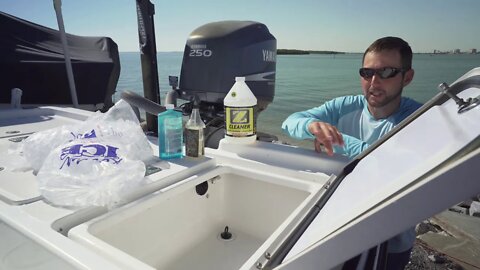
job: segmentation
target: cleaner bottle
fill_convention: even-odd
[[[162,159],[168,159],[181,158],[183,155],[183,132],[182,117],[182,113],[174,110],[174,104],[166,104],[166,108],[167,110],[158,114],[158,127],[159,149],[159,157]]]
[[[195,100],[193,109],[189,119],[185,125],[186,149],[186,156],[193,157],[198,157],[204,155],[204,128],[206,127],[200,116],[198,102]]]
[[[224,140],[229,143],[246,144],[256,143],[256,127],[255,114],[254,110],[257,103],[257,100],[253,93],[245,82],[245,77],[236,77],[234,84],[224,99],[225,115],[226,135]]]

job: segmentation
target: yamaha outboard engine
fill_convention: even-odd
[[[224,115],[223,99],[235,82],[235,77],[245,77],[248,85],[258,100],[257,107],[257,114],[266,108],[269,103],[273,101],[275,89],[276,57],[276,40],[264,24],[251,21],[222,21],[203,25],[192,32],[186,44],[182,63],[178,93],[181,99],[193,101],[195,99],[199,99],[201,116],[207,125],[206,138],[210,138],[208,132],[220,131]],[[218,133],[223,137],[223,131]],[[210,143],[206,139],[206,144]]]

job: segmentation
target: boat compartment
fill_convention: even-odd
[[[123,267],[139,269],[239,269],[253,254],[262,255],[274,240],[286,232],[291,224],[307,211],[316,201],[322,191],[322,182],[329,180],[326,175],[320,176],[324,181],[313,182],[284,176],[270,172],[226,166],[219,166],[201,175],[196,175],[115,210],[70,230],[69,237],[109,257]],[[225,240],[222,235],[228,228],[231,237]]]

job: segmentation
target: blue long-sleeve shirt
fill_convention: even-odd
[[[334,152],[340,154],[345,155],[352,159],[367,148],[371,144],[387,133],[404,119],[420,107],[421,104],[409,98],[402,97],[399,109],[393,114],[387,118],[381,119],[375,119],[368,110],[367,101],[363,95],[346,96],[333,99],[316,108],[291,114],[282,124],[282,129],[292,137],[299,139],[313,139],[314,135],[308,130],[308,125],[314,121],[326,122],[336,127],[342,134],[344,142],[344,146],[334,146]],[[388,240],[388,252],[393,253],[404,252],[412,247],[415,239],[415,230],[412,228]]]
[[[344,146],[334,146],[334,152],[340,154],[353,158],[364,150],[371,144],[384,135],[409,115],[421,106],[421,104],[409,98],[402,97],[399,109],[393,114],[387,118],[381,119],[375,119],[370,113],[367,106],[367,101],[363,95],[358,95],[354,96],[347,96],[336,98],[323,104],[323,105],[305,111],[294,113],[285,120],[282,125],[282,129],[292,137],[299,139],[313,139],[314,137],[308,129],[308,125],[314,121],[319,121],[328,123],[336,127],[342,134],[344,142]]]

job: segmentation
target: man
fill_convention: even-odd
[[[282,129],[294,138],[303,139],[314,139],[315,150],[319,152],[324,151],[329,155],[340,154],[353,158],[386,133],[421,106],[421,104],[413,100],[402,96],[402,89],[412,81],[414,75],[414,71],[411,66],[412,62],[412,51],[408,43],[397,37],[385,37],[377,40],[368,47],[363,56],[362,66],[359,71],[363,95],[339,97],[327,102],[320,106],[306,111],[294,113],[283,122]],[[389,240],[388,245],[387,269],[403,269],[408,262],[415,237],[415,231],[411,229]]]

